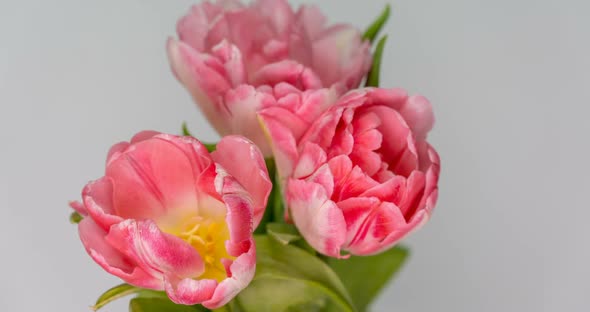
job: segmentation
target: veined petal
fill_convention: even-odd
[[[247,287],[253,278],[256,268],[256,253],[254,241],[250,238],[248,251],[242,254],[229,265],[229,276],[219,284],[211,298],[203,303],[204,306],[210,309],[215,309],[224,305],[236,296],[239,292]]]
[[[245,191],[250,195],[254,205],[253,208],[254,227],[256,227],[262,218],[272,186],[263,156],[258,147],[248,140],[240,136],[226,136],[218,143],[216,151],[212,153],[212,157],[215,162],[219,164],[244,187]]]
[[[136,286],[141,287],[158,290],[162,290],[162,284],[160,279],[149,274],[138,266],[134,261],[123,254],[110,245],[105,239],[107,232],[99,226],[90,218],[84,218],[79,224],[78,228],[81,241],[88,253],[96,263],[100,265],[103,269],[112,274],[121,278],[126,282]]]
[[[341,258],[340,250],[346,238],[346,224],[342,212],[334,202],[329,199],[324,188],[320,184],[294,179],[290,179],[287,185],[286,197],[293,220],[296,225],[308,243],[313,246],[316,250],[328,256]]]
[[[106,241],[120,252],[125,254],[129,258],[134,260],[137,265],[153,276],[160,276],[161,279],[172,279],[195,278],[204,272],[204,264],[202,259],[198,252],[190,245],[178,237],[162,232],[154,222],[150,220],[139,221],[133,220],[126,220],[113,226],[106,237]]]

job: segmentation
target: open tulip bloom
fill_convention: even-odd
[[[167,49],[172,71],[222,138],[217,144],[203,144],[183,127],[182,136],[143,130],[128,141],[115,144],[107,154],[104,175],[84,186],[81,200],[71,202],[71,221],[77,223],[81,242],[90,257],[105,271],[120,278],[124,283],[106,291],[92,308],[96,310],[124,295],[134,295],[129,304],[132,311],[365,311],[380,290],[400,268],[409,251],[397,243],[429,220],[437,200],[440,157],[426,139],[435,122],[431,103],[423,96],[407,94],[403,89],[379,87],[380,66],[386,37],[373,44],[389,15],[389,7],[362,33],[350,24],[330,24],[315,6],[303,6],[295,11],[285,0],[258,0],[246,5],[236,0],[222,0],[197,4],[177,23],[178,39],[168,39]]]

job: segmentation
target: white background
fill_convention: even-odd
[[[433,102],[438,122],[430,138],[442,157],[439,205],[430,223],[405,242],[412,248],[412,257],[394,283],[386,289],[374,307],[378,311],[590,311],[590,203],[590,139],[590,25],[588,1],[477,0],[392,0],[393,16],[385,31],[391,35],[385,52],[383,86],[399,86],[428,97]],[[2,311],[84,311],[103,290],[120,282],[97,267],[83,251],[75,226],[68,224],[68,200],[77,198],[84,183],[101,176],[108,146],[146,128],[175,133],[185,119],[202,140],[215,140],[216,136],[169,71],[164,47],[167,36],[174,35],[175,20],[185,13],[192,1],[138,0],[90,0],[14,1],[0,0],[0,272],[0,307]],[[386,1],[321,1],[320,5],[332,21],[348,21],[363,29],[380,11]],[[125,299],[104,311],[127,311]]]

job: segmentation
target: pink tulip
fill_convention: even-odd
[[[265,98],[252,96],[244,91],[247,84],[255,88],[262,86],[274,86],[279,83],[287,83],[301,90],[316,89],[323,87],[334,87],[344,91],[357,87],[369,69],[371,61],[369,42],[363,40],[359,31],[351,26],[343,24],[327,26],[325,18],[316,7],[303,6],[295,13],[286,0],[257,0],[247,6],[236,0],[221,0],[214,3],[208,2],[193,6],[190,12],[178,22],[177,28],[179,40],[169,39],[167,48],[171,67],[177,78],[191,94],[207,118],[221,135],[236,134],[244,135],[256,143],[266,156],[270,156],[270,150],[256,118],[256,111],[265,105]]]
[[[212,309],[222,306],[248,285],[254,276],[256,259],[253,230],[260,221],[272,185],[261,153],[253,143],[240,136],[225,136],[219,143],[216,151],[210,154],[197,139],[150,132],[140,132],[131,141],[114,145],[108,153],[105,176],[88,184],[82,191],[82,203],[76,202],[71,205],[85,216],[79,225],[80,238],[90,256],[106,271],[135,286],[157,290],[165,290],[173,302],[190,305],[202,303],[206,307]]]
[[[435,205],[438,191],[437,185],[441,162],[437,153],[426,141],[426,135],[435,123],[431,105],[423,96],[408,96],[404,90],[367,88],[351,91],[342,97],[312,123],[306,122],[284,122],[288,118],[295,120],[302,108],[317,105],[317,99],[310,98],[301,104],[293,102],[280,108],[272,107],[261,111],[260,115],[272,140],[279,170],[286,187],[285,194],[291,218],[307,241],[318,251],[331,257],[342,257],[341,251],[357,255],[371,255],[389,248],[412,231],[427,221]]]

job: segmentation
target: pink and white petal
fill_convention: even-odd
[[[202,259],[197,250],[183,240],[176,236],[165,233],[160,230],[154,221],[150,220],[137,221],[135,220],[126,220],[113,226],[105,238],[107,242],[136,263],[140,267],[153,276],[159,276],[162,278],[173,279],[194,278],[200,276],[204,271],[204,264]]]
[[[318,144],[322,149],[327,150],[330,148],[334,139],[338,125],[343,114],[344,109],[340,107],[334,107],[318,117],[301,139],[300,142],[312,142]]]
[[[344,155],[340,155],[329,160],[328,163],[332,174],[334,179],[334,189],[333,193],[336,196],[331,196],[331,198],[335,198],[336,201],[339,201],[341,197],[340,196],[345,183],[349,175],[352,170],[353,166],[352,162],[348,156]]]
[[[347,248],[348,251],[355,255],[371,255],[382,251],[390,247],[407,233],[411,230],[404,218],[399,209],[395,204],[387,202],[383,202],[374,208],[362,224],[353,240]],[[386,241],[394,236],[397,240]]]
[[[399,206],[402,213],[405,216],[406,220],[410,220],[415,213],[420,210],[420,208],[423,204],[425,187],[426,181],[426,177],[424,173],[419,171],[413,171],[407,179],[404,197],[403,197]]]
[[[237,134],[242,135],[253,141],[263,152],[264,156],[272,156],[271,150],[257,116],[257,111],[266,106],[270,106],[274,105],[275,101],[273,97],[265,93],[257,91],[253,86],[247,85],[240,85],[238,88],[230,90],[224,95],[224,103],[229,115],[226,121],[228,132],[227,134]]]
[[[283,179],[291,175],[294,169],[295,164],[298,158],[297,142],[291,130],[277,119],[273,110],[266,109],[259,112],[259,117],[270,142],[280,178]]]
[[[264,159],[262,154],[256,145],[242,136],[225,136],[217,145],[216,151],[212,153],[212,157],[215,162],[219,164],[233,177],[238,181],[250,196],[254,205],[253,209],[254,227],[258,225],[264,213],[272,185]]]
[[[361,168],[355,165],[350,172],[350,174],[341,182],[340,190],[340,194],[335,193],[336,198],[340,199],[344,199],[352,197],[358,197],[366,191],[380,184],[374,180],[365,173],[363,171]]]
[[[290,179],[287,186],[286,194],[288,206],[295,224],[308,243],[320,253],[333,257],[341,258],[340,251],[342,246],[346,238],[346,223],[342,212],[335,203],[328,198],[325,189],[319,184],[294,179]]]
[[[383,201],[391,202],[399,206],[406,193],[406,179],[401,176],[394,176],[387,181],[367,190],[359,196],[366,197],[374,197],[378,198]]]
[[[252,204],[250,199],[246,196],[233,193],[235,194],[224,194],[223,198],[227,208],[226,222],[228,227],[230,238],[226,243],[226,249],[231,256],[238,256],[248,250],[251,246],[245,243],[251,240],[254,227],[252,212]],[[232,178],[225,178],[226,182],[224,184],[236,182],[227,182]]]
[[[112,179],[108,177],[103,177],[95,181],[88,183],[82,191],[82,195],[84,206],[89,215],[94,219],[94,221],[106,231],[114,224],[121,222],[123,220],[116,211],[113,199],[113,188]]]
[[[305,179],[307,182],[316,183],[322,186],[325,190],[328,197],[331,198],[334,192],[334,177],[331,172],[329,164],[325,163],[312,174]]]
[[[177,78],[191,94],[195,101],[216,130],[222,134],[228,133],[224,121],[227,117],[227,113],[218,101],[218,98],[231,88],[231,83],[228,77],[223,72],[223,64],[209,55],[198,53],[185,43],[169,39],[167,45],[168,56],[172,70]]]
[[[376,206],[377,207],[380,203],[380,199],[373,197],[352,197],[339,202],[337,204],[342,211],[346,224],[346,240],[345,245],[348,246],[356,236],[364,222]]]
[[[213,295],[218,284],[217,281],[210,279],[197,280],[190,278],[186,278],[179,280],[167,278],[165,280],[165,289],[168,296],[174,303],[185,305],[191,305],[200,304],[210,299]]]
[[[90,218],[84,218],[79,224],[78,228],[80,238],[86,250],[96,263],[109,273],[121,278],[126,282],[136,286],[146,288],[158,290],[162,289],[162,283],[160,279],[149,274],[138,266],[135,262],[111,246],[105,239],[107,232],[99,226]]]
[[[213,55],[217,57],[223,64],[228,80],[234,88],[242,84],[247,82],[247,75],[245,66],[242,59],[242,55],[239,49],[234,45],[230,44],[227,40],[223,40],[222,42],[212,48]]]
[[[313,173],[323,164],[327,162],[327,156],[324,150],[316,144],[309,142],[304,142],[302,147],[298,161],[293,173],[293,178],[302,179],[307,177]]]
[[[209,309],[215,309],[224,305],[236,296],[237,294],[248,286],[252,280],[254,276],[256,268],[256,253],[254,241],[250,240],[249,249],[238,257],[229,267],[228,273],[228,277],[218,285],[211,299],[203,302],[203,306]]]
[[[426,223],[429,217],[426,211],[419,211],[407,224],[396,227],[385,238],[378,242],[378,244],[368,245],[367,247],[359,248],[355,254],[362,255],[373,255],[388,249],[392,247],[400,241],[409,235],[413,232],[417,230]]]

